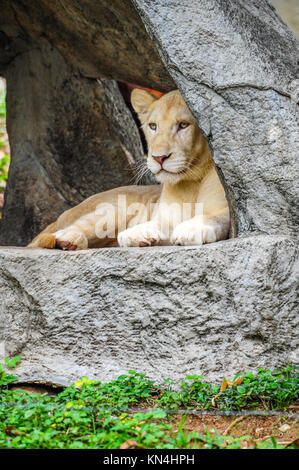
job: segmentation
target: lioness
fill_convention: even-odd
[[[65,212],[34,239],[28,247],[61,248],[68,250],[79,250],[96,247],[119,245],[123,247],[146,246],[158,244],[196,245],[213,242],[227,238],[230,224],[229,210],[225,194],[214,165],[209,147],[194,118],[185,103],[179,91],[172,91],[157,99],[147,91],[135,88],[131,95],[131,102],[140,119],[148,146],[147,167],[162,185],[120,187],[92,196],[75,207]],[[186,204],[202,203],[203,214],[192,211],[180,218],[170,220],[174,207],[183,209]],[[127,212],[124,219],[119,217],[119,196],[126,197],[126,205],[132,208]],[[103,227],[110,224],[106,214],[112,209],[115,232],[111,229],[105,231]],[[153,211],[148,211],[149,205],[155,205]],[[143,208],[136,214],[136,206]]]

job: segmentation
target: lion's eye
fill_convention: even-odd
[[[157,127],[158,126],[154,123],[149,123],[149,127],[153,130],[155,131]]]
[[[189,123],[185,122],[180,122],[178,126],[178,130],[184,129],[188,127],[189,125]]]

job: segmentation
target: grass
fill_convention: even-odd
[[[18,379],[10,373],[5,372],[1,365],[0,372],[0,448],[28,448],[32,449],[89,448],[107,449],[128,448],[167,449],[210,448],[242,449],[242,442],[251,436],[232,437],[220,434],[205,427],[203,433],[185,430],[186,415],[182,417],[176,430],[173,425],[173,415],[168,415],[167,410],[192,409],[227,410],[258,409],[285,410],[298,396],[298,376],[294,367],[290,366],[274,371],[259,369],[256,374],[248,373],[232,382],[224,381],[221,386],[214,387],[204,382],[202,376],[187,376],[176,391],[172,388],[173,384],[167,381],[167,388],[158,386],[144,375],[133,371],[107,383],[82,378],[56,395],[32,393],[20,388],[11,389],[11,385]],[[284,448],[272,437],[252,446],[258,448]],[[15,368],[21,358],[5,359],[7,367]],[[132,412],[132,407],[153,408],[144,412]],[[297,448],[294,443],[291,448]]]
[[[6,104],[5,100],[6,98],[6,94],[5,87],[4,86],[0,86],[0,119],[3,119],[3,121],[6,117]]]

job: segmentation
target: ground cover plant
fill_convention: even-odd
[[[16,384],[17,378],[12,374],[5,371],[1,365],[0,374],[0,448],[92,448],[107,449],[126,448],[171,449],[206,448],[298,448],[298,426],[296,418],[272,417],[258,419],[272,419],[274,433],[263,439],[240,433],[229,434],[245,417],[232,418],[205,416],[197,417],[192,414],[199,410],[208,410],[212,413],[220,410],[286,410],[298,397],[298,375],[295,368],[290,366],[274,371],[259,369],[256,374],[248,373],[242,377],[237,377],[231,382],[224,380],[221,385],[214,387],[204,382],[202,376],[187,376],[179,386],[167,380],[164,387],[158,386],[143,374],[131,371],[107,383],[103,383],[84,377],[58,393],[49,392],[39,393],[26,390],[26,387]],[[281,443],[275,436],[275,426],[277,431],[284,429],[288,434]],[[22,358],[5,359],[7,367],[14,368]],[[224,420],[225,428],[220,432],[213,424],[217,418]]]
[[[6,108],[5,99],[6,93],[4,80],[0,78],[0,219],[1,217],[1,211],[3,206],[4,198],[4,191],[6,186],[6,182],[8,178],[8,172],[10,160],[10,153],[8,140],[8,136],[6,130]]]

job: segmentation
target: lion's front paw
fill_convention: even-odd
[[[178,225],[174,230],[171,237],[171,243],[178,245],[200,245],[204,243],[208,243],[215,242],[217,239],[214,226],[201,224],[195,221],[189,220]]]
[[[64,250],[68,250],[72,251],[77,250],[83,250],[88,248],[88,240],[86,236],[82,233],[78,231],[74,230],[64,229],[65,230],[60,230],[54,234],[56,238],[56,247]]]
[[[159,228],[157,224],[152,222],[147,222],[127,229],[123,231],[118,234],[118,242],[119,246],[124,247],[129,247],[138,246],[142,247],[157,244],[164,239],[163,233]]]

